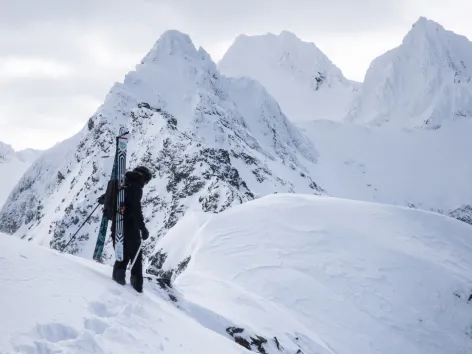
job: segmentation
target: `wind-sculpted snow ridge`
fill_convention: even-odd
[[[28,171],[14,190],[0,215],[0,230],[57,249],[63,249],[72,235],[93,209],[97,199],[104,191],[111,172],[115,140],[120,125],[129,128],[128,169],[144,164],[154,173],[154,177],[144,190],[144,215],[151,234],[151,241],[146,248],[151,274],[158,264],[160,255],[155,255],[154,245],[157,238],[164,234],[191,208],[216,214],[230,207],[270,193],[284,192],[324,193],[309,174],[318,156],[313,144],[290,123],[274,100],[259,83],[248,79],[231,79],[220,76],[214,63],[203,49],[196,49],[188,36],[176,31],[167,31],[136,68],[125,77],[124,82],[115,84],[110,91],[104,103],[77,135],[47,152]],[[65,251],[88,258],[92,258],[101,213],[97,211]],[[113,256],[108,243],[105,254],[105,261]]]
[[[264,197],[232,208],[216,215],[189,213],[158,244],[167,255],[162,269],[175,269],[185,260],[185,269],[176,277],[173,286],[186,300],[232,321],[233,325],[227,329],[242,344],[259,338],[266,353],[276,353],[278,345],[289,353],[359,353],[464,354],[470,351],[472,327],[471,307],[472,303],[472,226],[454,219],[434,213],[405,208],[319,196],[279,194]],[[252,350],[257,352],[257,345],[251,345]]]
[[[242,35],[238,37],[218,64],[219,68],[223,74],[236,77],[249,77],[258,81],[267,88],[268,92],[276,98],[282,109],[292,121],[308,121],[316,119],[324,119],[341,120],[347,114],[349,106],[361,84],[346,79],[339,68],[333,64],[325,54],[313,43],[304,42],[292,33],[284,31],[278,35],[271,34],[255,36]]]
[[[373,61],[366,74],[362,89],[350,110],[347,119],[355,122],[406,128],[439,129],[446,121],[470,119],[472,115],[472,43],[465,37],[444,29],[441,25],[425,18],[421,17],[406,36],[400,46],[387,52]]]

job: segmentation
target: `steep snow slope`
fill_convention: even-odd
[[[96,199],[103,193],[112,168],[112,158],[102,158],[114,154],[114,138],[120,126],[126,126],[131,132],[128,149],[128,169],[144,163],[155,173],[155,178],[146,187],[143,200],[145,216],[153,241],[172,227],[188,208],[216,212],[268,193],[284,192],[323,193],[307,172],[316,161],[317,153],[312,143],[289,122],[274,100],[259,83],[248,79],[231,79],[220,76],[214,63],[203,49],[196,49],[188,36],[176,31],[169,31],[164,34],[136,68],[126,76],[123,83],[115,84],[103,104],[80,133],[45,154],[42,160],[33,165],[14,190],[6,206],[0,213],[0,231],[29,239],[40,244],[62,249],[81,223],[93,209]],[[100,219],[98,211],[66,251],[92,258]],[[153,254],[152,242],[146,250],[147,254]],[[153,266],[158,267],[158,260],[153,258]]]
[[[271,34],[256,36],[240,35],[218,64],[219,69],[223,74],[236,77],[243,76],[250,77],[261,82],[271,95],[275,97],[288,117],[294,121],[301,121],[317,119],[326,119],[341,120],[347,113],[351,101],[360,85],[346,79],[339,68],[334,65],[323,52],[312,43],[304,42],[290,32],[284,31],[278,35]]]
[[[361,91],[346,119],[362,123],[400,127],[410,127],[436,129],[446,121],[472,117],[472,43],[465,37],[446,30],[439,24],[422,17],[413,26],[400,46],[375,59],[368,70]]]
[[[319,161],[313,174],[329,195],[344,198],[408,206],[452,215],[464,221],[472,223],[472,162],[469,155],[472,150],[472,121],[464,121],[450,122],[438,130],[392,130],[376,127],[367,127],[355,124],[327,121],[314,121],[296,124],[316,143],[319,154]]]
[[[11,191],[18,182],[21,177],[40,154],[40,151],[29,149],[16,152],[14,150],[10,145],[0,142],[0,208],[2,207],[8,196]]]

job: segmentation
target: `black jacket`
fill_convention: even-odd
[[[128,246],[133,249],[140,246],[141,238],[140,230],[146,229],[142,212],[141,200],[143,193],[143,183],[141,179],[141,175],[132,171],[128,171],[125,175],[125,197],[124,204],[125,204],[123,225],[124,229],[124,238],[125,248]],[[129,251],[133,252],[130,248]]]

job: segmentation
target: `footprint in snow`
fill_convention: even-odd
[[[89,308],[92,313],[99,317],[104,317],[108,318],[109,317],[113,317],[117,316],[118,313],[112,309],[111,309],[105,304],[101,302],[94,301],[89,303]]]
[[[22,353],[33,354],[59,353],[63,352],[60,346],[68,341],[75,341],[81,334],[75,329],[69,326],[59,323],[48,323],[46,324],[37,324],[29,333],[25,333],[15,340],[18,344],[15,345],[15,350]],[[25,341],[28,342],[34,341],[32,344],[20,343]]]
[[[94,318],[86,318],[84,321],[84,328],[93,332],[97,334],[103,334],[110,326],[110,324],[106,321],[101,318],[97,317],[92,317]]]
[[[54,343],[58,342],[77,338],[79,336],[79,332],[73,328],[69,326],[59,323],[49,323],[47,324],[40,324],[36,325],[36,331],[40,338]]]

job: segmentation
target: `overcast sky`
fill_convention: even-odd
[[[341,69],[347,78],[361,81],[372,59],[399,44],[419,16],[424,16],[440,23],[446,28],[472,38],[472,0],[242,0],[0,0],[0,140],[20,149],[29,147],[43,149],[69,137],[80,129],[103,101],[113,82],[120,81],[141,59],[165,30],[176,29],[189,34],[196,45],[204,47],[217,62],[238,34],[250,34],[279,33],[283,30],[289,30],[305,41],[312,41]]]

